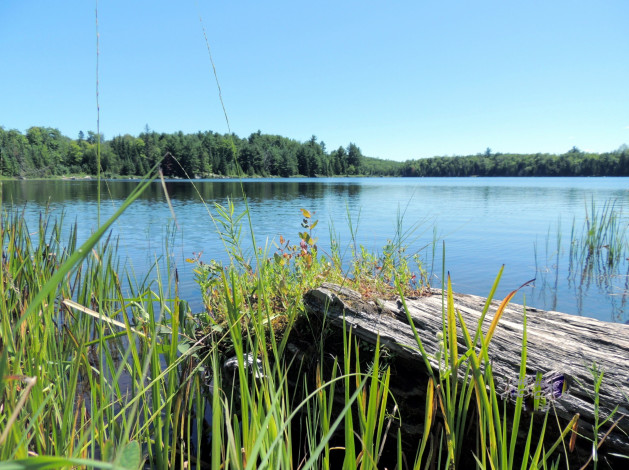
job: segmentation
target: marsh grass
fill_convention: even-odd
[[[570,275],[580,280],[581,283],[589,282],[594,278],[605,278],[616,273],[619,266],[629,255],[629,243],[627,239],[627,233],[629,226],[622,218],[620,213],[616,210],[615,203],[611,201],[606,202],[602,208],[597,208],[592,199],[589,209],[585,206],[585,221],[580,231],[573,220],[569,257],[570,261]]]
[[[300,245],[290,246],[282,236],[273,253],[262,251],[256,270],[238,254],[230,267],[194,259],[206,302],[206,318],[214,335],[229,331],[230,346],[220,351],[238,357],[239,401],[241,419],[226,435],[231,449],[241,449],[240,460],[260,459],[258,447],[243,445],[252,432],[242,423],[252,424],[254,414],[267,423],[269,415],[259,415],[259,403],[270,400],[253,396],[243,384],[247,382],[256,392],[260,384],[251,374],[245,358],[251,355],[262,358],[264,383],[281,383],[284,403],[292,404],[297,411],[306,408],[298,424],[291,422],[298,416],[283,409],[276,412],[292,421],[283,428],[294,430],[282,438],[283,447],[279,448],[278,436],[274,436],[270,449],[281,453],[281,468],[295,468],[297,455],[303,465],[319,468],[377,468],[387,439],[398,447],[397,466],[408,469],[408,448],[401,448],[402,436],[389,435],[391,421],[403,419],[396,412],[395,398],[390,390],[390,368],[380,366],[381,352],[378,344],[372,350],[373,360],[366,363],[359,360],[360,349],[350,333],[344,332],[341,353],[334,356],[332,365],[325,369],[325,325],[312,328],[314,344],[319,334],[319,359],[314,367],[315,383],[304,377],[300,395],[290,392],[286,379],[293,364],[287,361],[287,340],[299,327],[299,322],[313,323],[304,315],[300,301],[304,292],[327,279],[356,289],[366,294],[388,294],[393,281],[402,300],[417,288],[410,281],[409,263],[392,261],[390,253],[404,253],[386,248],[381,256],[370,255],[352,239],[352,260],[348,271],[339,270],[338,250],[334,251],[330,262],[318,253],[312,229],[317,225],[309,211],[302,210],[304,232],[300,233]],[[423,436],[418,446],[412,469],[437,464],[438,468],[455,468],[469,457],[468,420],[473,418],[478,427],[477,446],[472,452],[478,468],[546,468],[559,462],[557,451],[576,422],[578,415],[563,427],[558,438],[547,447],[546,425],[551,407],[546,404],[553,399],[537,394],[533,406],[543,417],[541,432],[525,402],[526,333],[523,338],[520,376],[513,410],[497,391],[487,351],[503,310],[518,290],[514,291],[501,303],[485,337],[480,327],[499,282],[500,273],[491,291],[480,322],[471,333],[454,307],[449,278],[444,303],[443,344],[440,369],[434,372],[426,362],[429,375]],[[243,219],[229,206],[219,208],[226,234],[240,234],[229,225]],[[468,349],[459,353],[456,340],[462,336]],[[418,348],[425,359],[420,333],[415,331]],[[391,264],[390,275],[383,275],[387,263]],[[265,428],[256,428],[258,439]],[[528,424],[522,421],[525,408]],[[433,434],[433,425],[438,421],[437,431]],[[233,235],[231,246],[238,246]],[[343,434],[337,434],[342,422]]]
[[[580,224],[575,216],[572,222],[566,246],[561,227],[561,219],[554,228],[549,228],[541,249],[536,242],[534,248],[535,267],[540,293],[552,309],[556,309],[559,295],[558,286],[560,277],[566,278],[570,289],[577,302],[577,310],[581,313],[585,296],[591,287],[610,297],[612,318],[616,321],[625,321],[626,304],[629,297],[629,224],[625,215],[619,210],[615,201],[607,201],[599,208],[592,200],[589,206],[585,204],[583,220]]]
[[[127,279],[129,285],[123,288],[124,276],[116,262],[115,243],[104,235],[119,216],[150,183],[150,178],[137,187],[112,218],[99,227],[86,242],[78,247],[76,225],[67,236],[60,222],[42,215],[38,228],[27,227],[20,213],[2,213],[0,232],[3,250],[0,284],[3,300],[1,309],[0,410],[0,463],[0,468],[54,468],[79,465],[100,468],[138,468],[145,458],[165,469],[179,453],[180,440],[190,443],[192,436],[181,412],[201,390],[199,375],[184,366],[195,351],[194,345],[183,354],[178,353],[179,337],[194,344],[190,335],[195,329],[176,294],[164,291],[165,280],[158,277],[156,282],[138,286]]]
[[[403,448],[399,411],[390,387],[391,368],[379,344],[366,348],[344,329],[339,354],[330,358],[325,349],[328,328],[303,313],[302,295],[325,280],[347,285],[367,295],[416,295],[425,287],[427,277],[419,258],[407,255],[405,241],[410,235],[399,222],[395,238],[378,254],[371,254],[357,243],[357,228],[348,217],[352,237],[350,261],[343,259],[340,242],[332,237],[332,252],[324,257],[317,247],[314,215],[304,208],[299,243],[292,245],[282,237],[270,245],[259,247],[245,196],[245,211],[237,215],[232,201],[209,210],[230,261],[227,265],[191,258],[206,310],[194,316],[178,293],[177,270],[167,263],[164,271],[157,265],[142,283],[118,265],[115,242],[105,236],[110,227],[153,179],[142,181],[111,219],[100,225],[100,106],[98,100],[98,20],[96,16],[97,44],[98,229],[78,247],[76,226],[63,237],[63,221],[42,216],[38,228],[27,227],[19,213],[0,213],[2,250],[0,286],[0,469],[87,468],[118,469],[157,468],[228,468],[381,469],[386,446],[394,448],[396,468],[456,468],[463,457],[465,424],[473,418],[479,429],[475,460],[480,468],[514,468],[522,402],[518,397],[510,435],[507,430],[506,408],[495,388],[486,350],[500,315],[496,314],[486,338],[478,326],[473,339],[453,305],[450,281],[444,303],[442,366],[437,372],[428,367],[426,410],[423,435],[416,449]],[[545,449],[531,421],[524,454],[519,454],[523,468],[537,468],[549,461],[553,449]],[[253,256],[243,253],[242,223],[248,223]],[[228,127],[229,123],[202,19],[202,27]],[[310,345],[306,355],[290,350],[294,338]],[[456,343],[463,334],[469,351],[459,353]],[[236,357],[236,369],[225,370],[227,357]],[[523,344],[521,376],[526,364],[526,335]],[[422,350],[421,335],[414,329],[418,349]],[[457,381],[462,369],[467,380]]]
[[[169,468],[210,466],[214,468],[382,468],[383,460],[400,468],[459,468],[472,462],[479,468],[555,468],[577,418],[564,426],[557,440],[548,447],[545,433],[551,408],[546,407],[541,428],[525,405],[526,343],[526,315],[524,310],[521,373],[511,400],[505,400],[496,388],[487,351],[502,311],[516,291],[503,300],[485,336],[480,329],[503,272],[496,277],[478,325],[466,325],[454,306],[450,278],[444,290],[442,342],[438,370],[431,369],[418,331],[413,328],[418,348],[426,360],[427,379],[423,433],[415,447],[403,444],[403,418],[391,386],[391,363],[378,344],[366,347],[344,329],[334,356],[327,350],[330,333],[325,324],[304,314],[302,294],[328,280],[356,289],[365,295],[406,296],[419,295],[427,280],[419,259],[408,260],[401,225],[379,255],[368,252],[352,237],[349,261],[341,256],[340,241],[334,240],[330,255],[318,252],[315,213],[301,209],[302,228],[294,245],[282,237],[247,256],[241,236],[244,221],[254,225],[246,211],[238,213],[229,199],[225,205],[215,204],[213,217],[230,260],[227,264],[191,258],[206,310],[193,316],[178,294],[176,270],[154,268],[153,280],[142,284],[120,269],[115,257],[116,243],[108,238],[97,244],[117,215],[78,248],[76,226],[64,237],[63,222],[42,217],[36,230],[28,229],[19,213],[3,215],[1,231],[3,254],[1,277],[3,296],[1,327],[0,446],[1,468],[34,468],[77,465],[98,468]],[[238,366],[228,371],[223,365],[232,356]],[[463,338],[467,350],[461,351],[457,339]],[[470,425],[478,431],[470,441]]]
[[[241,235],[244,222],[254,226],[246,208],[239,214],[231,201],[213,206],[213,217],[230,262],[205,261],[199,256],[191,258],[203,299],[205,310],[193,315],[178,294],[177,270],[167,264],[140,283],[117,264],[115,241],[104,236],[119,215],[143,189],[141,184],[119,211],[79,247],[76,226],[64,237],[63,222],[42,216],[38,228],[27,227],[19,213],[4,214],[0,228],[3,251],[0,277],[3,299],[0,322],[0,469],[73,467],[110,468],[324,468],[465,468],[556,468],[575,420],[564,425],[558,438],[549,445],[545,433],[551,409],[536,401],[544,420],[540,426],[524,403],[527,347],[525,310],[520,379],[510,400],[504,400],[495,383],[487,351],[502,311],[516,291],[503,300],[485,335],[481,327],[501,277],[499,272],[478,325],[466,325],[454,306],[450,279],[444,287],[442,343],[438,371],[431,368],[418,331],[413,327],[418,349],[426,361],[426,400],[416,406],[425,409],[422,437],[410,446],[403,435],[405,419],[391,385],[393,360],[381,346],[361,343],[347,329],[334,336],[324,321],[306,316],[301,298],[306,291],[329,280],[357,290],[366,296],[399,296],[403,304],[408,296],[420,295],[427,282],[419,259],[407,256],[404,240],[408,235],[400,226],[380,254],[369,253],[352,238],[346,260],[339,240],[333,240],[331,254],[319,252],[316,215],[303,208],[298,215],[303,223],[295,245],[283,237],[257,248],[247,255]],[[235,368],[225,368],[228,358],[235,358]]]

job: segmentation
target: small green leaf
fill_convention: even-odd
[[[191,347],[191,343],[190,345],[187,341],[182,341],[178,343],[177,348],[179,352],[183,355],[184,355],[188,352]]]
[[[126,470],[136,470],[140,467],[141,461],[141,451],[139,443],[136,441],[130,441],[124,446],[122,450],[119,454],[116,459],[116,464],[120,467]]]

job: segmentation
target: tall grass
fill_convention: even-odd
[[[616,209],[614,202],[609,201],[604,204],[602,208],[597,208],[593,199],[589,208],[585,206],[585,220],[583,226],[579,229],[573,220],[569,257],[570,261],[570,275],[580,279],[581,283],[588,282],[594,277],[605,277],[613,274],[621,263],[627,258],[629,251],[629,244],[627,236],[629,224],[623,223],[621,215]]]
[[[281,237],[274,253],[265,252],[257,273],[238,255],[232,257],[232,265],[224,266],[197,260],[198,280],[204,291],[208,318],[215,332],[229,331],[231,347],[222,346],[224,352],[238,356],[241,416],[249,424],[254,423],[253,414],[262,398],[257,399],[241,385],[249,378],[249,386],[256,390],[259,382],[246,375],[249,354],[263,358],[264,370],[265,384],[277,382],[287,386],[281,379],[289,375],[290,365],[286,364],[286,340],[296,322],[313,320],[304,318],[300,308],[301,293],[326,279],[352,286],[366,293],[384,293],[388,281],[396,281],[402,300],[413,287],[407,262],[391,263],[392,250],[385,248],[381,257],[367,253],[355,243],[349,273],[340,272],[338,260],[332,264],[318,253],[311,230],[316,224],[308,211],[303,210],[303,226],[310,231],[300,233],[301,245],[291,246]],[[416,469],[438,457],[443,467],[459,466],[466,439],[464,432],[471,409],[472,398],[476,397],[480,444],[476,451],[477,463],[480,468],[512,468],[519,462],[524,469],[545,466],[574,423],[568,424],[555,444],[545,449],[545,423],[541,431],[533,427],[533,416],[529,418],[528,429],[520,429],[520,420],[524,407],[524,378],[526,371],[526,334],[524,334],[521,373],[514,415],[506,406],[495,386],[487,350],[504,308],[516,292],[511,293],[502,303],[491,324],[487,336],[483,338],[480,322],[472,339],[466,325],[454,308],[451,286],[449,282],[444,317],[442,368],[435,373],[426,363],[430,375],[424,436],[421,441],[415,461]],[[343,468],[377,468],[389,427],[386,423],[387,403],[393,400],[389,386],[390,370],[386,367],[375,374],[380,368],[380,348],[375,345],[372,365],[365,370],[365,364],[357,359],[352,369],[351,357],[361,354],[350,336],[344,335],[341,353],[329,368],[327,378],[322,373],[323,355],[315,369],[316,382],[312,384],[304,379],[302,400],[295,401],[297,409],[306,406],[305,430],[304,461],[309,465],[317,461],[317,468],[334,468],[334,451],[343,450]],[[243,445],[252,431],[242,422],[227,434],[230,448],[241,448],[243,459],[259,458],[257,448]],[[439,410],[445,421],[440,438],[445,446],[428,445],[431,426],[437,415],[435,410]],[[230,224],[242,218],[230,207],[219,207],[225,234],[239,234]],[[269,447],[282,455],[282,460],[290,469],[297,463],[284,454],[296,444],[285,437],[283,447]],[[333,406],[335,391],[343,384],[342,410]],[[458,337],[463,337],[469,350],[462,354],[457,351]],[[499,281],[498,276],[483,313],[484,318]],[[340,425],[343,419],[344,437],[330,434]],[[420,335],[415,331],[418,347],[425,358]],[[266,360],[283,370],[278,377],[275,367],[266,368]],[[404,457],[400,446],[398,465],[402,468]],[[284,389],[285,403],[291,403],[289,392]],[[278,414],[294,419],[294,414],[284,411]],[[382,274],[387,263],[391,265],[388,276]],[[312,396],[310,387],[314,387],[315,403],[310,403]],[[328,441],[333,439],[339,444],[331,448]],[[237,246],[234,235],[228,245]],[[357,398],[355,392],[367,387]],[[521,432],[527,436],[522,445]],[[325,335],[325,327],[317,333]],[[423,457],[428,448],[430,457]],[[286,428],[295,426],[286,422]]]
[[[0,233],[3,249],[0,283],[3,299],[0,312],[0,384],[0,463],[0,468],[43,468],[78,465],[106,468],[138,468],[144,459],[164,469],[181,453],[181,442],[191,443],[192,435],[182,412],[201,391],[200,377],[187,362],[198,348],[192,335],[196,329],[177,296],[165,291],[163,280],[136,288],[130,278],[123,288],[123,274],[117,265],[114,241],[98,242],[117,218],[149,184],[150,180],[138,186],[121,208],[82,245],[78,247],[76,225],[66,234],[60,221],[54,222],[43,215],[37,228],[27,227],[20,213],[2,214]],[[183,355],[177,351],[182,339],[192,345]],[[205,401],[198,400],[201,412]]]
[[[0,228],[3,251],[0,284],[4,300],[0,312],[0,469],[69,467],[116,468],[287,468],[466,468],[543,468],[557,465],[563,441],[574,423],[566,424],[556,442],[546,444],[547,410],[540,429],[524,402],[531,385],[526,385],[526,315],[523,311],[522,359],[518,384],[505,401],[497,389],[487,351],[503,310],[516,291],[503,300],[487,329],[481,329],[501,276],[495,281],[478,325],[467,325],[455,307],[450,279],[444,289],[442,342],[437,371],[431,367],[421,337],[408,313],[418,347],[426,362],[426,393],[423,432],[419,440],[409,445],[404,435],[405,416],[401,413],[391,383],[394,360],[380,346],[361,343],[346,328],[336,335],[322,319],[305,315],[302,294],[328,280],[374,295],[398,293],[404,306],[406,296],[418,294],[425,285],[421,264],[414,269],[399,238],[389,242],[380,255],[366,252],[357,242],[350,260],[343,260],[338,248],[326,256],[318,250],[315,215],[303,208],[298,244],[290,244],[284,237],[256,251],[254,263],[245,254],[240,234],[246,211],[239,214],[231,202],[214,207],[214,216],[229,255],[229,263],[192,259],[206,309],[193,315],[178,294],[176,269],[154,270],[151,282],[139,283],[117,264],[115,241],[109,238],[97,244],[118,214],[104,224],[86,243],[78,247],[76,226],[65,235],[63,223],[43,216],[37,228],[27,227],[19,213],[4,214]]]
[[[562,294],[558,288],[560,276],[567,279],[571,294],[576,300],[579,314],[582,310],[584,300],[590,288],[596,288],[601,293],[610,297],[611,317],[616,321],[625,321],[625,312],[629,274],[629,225],[626,216],[615,201],[609,200],[600,207],[593,201],[585,205],[583,218],[574,218],[567,234],[562,232],[561,219],[555,227],[549,227],[542,250],[535,243],[534,248],[535,269],[540,294],[554,311]]]

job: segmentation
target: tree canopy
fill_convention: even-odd
[[[148,127],[136,137],[128,134],[116,136],[109,140],[100,137],[101,170],[106,175],[142,176],[159,161],[165,176],[187,178],[221,176],[303,176],[366,175],[400,175],[402,164],[398,162],[367,158],[362,155],[360,148],[353,143],[329,153],[325,150],[325,144],[314,136],[306,142],[301,142],[281,136],[264,134],[258,131],[246,138],[209,131],[185,134],[181,131],[169,134],[151,131]],[[93,175],[97,173],[97,149],[98,135],[90,130],[86,136],[81,130],[75,140],[64,136],[56,129],[44,127],[30,127],[25,135],[16,130],[6,130],[0,126],[0,174],[11,177],[41,177],[72,174],[86,174]]]
[[[574,147],[562,155],[556,155],[543,153],[529,154],[504,154],[498,153],[492,154],[489,148],[482,154],[460,157],[437,157],[409,161],[405,162],[402,172],[404,176],[579,176],[629,176],[629,151],[626,146],[621,146],[617,151],[602,153],[583,152]]]
[[[104,176],[143,176],[159,161],[165,176],[187,178],[223,176],[304,176],[309,177],[347,175],[384,176],[629,176],[629,149],[625,144],[615,151],[603,153],[582,152],[576,146],[561,155],[543,154],[510,154],[492,153],[490,148],[478,155],[454,157],[437,157],[399,162],[364,156],[355,142],[328,152],[325,143],[313,136],[305,142],[257,131],[246,138],[209,131],[186,134],[180,131],[175,133],[158,133],[146,127],[138,136],[119,135],[107,140],[100,135],[100,165]],[[31,126],[24,134],[17,130],[6,130],[0,126],[0,175],[11,177],[42,177],[81,174],[95,175],[98,171],[97,147],[99,136],[90,130],[85,135],[82,130],[75,139],[62,135],[57,128]]]

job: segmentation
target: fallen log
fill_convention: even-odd
[[[624,414],[629,414],[629,325],[608,323],[593,319],[527,307],[527,375],[543,374],[562,378],[566,385],[563,393],[549,396],[558,416],[567,422],[576,414],[580,413],[579,432],[591,435],[595,418],[593,365],[605,373],[599,393],[599,422],[606,420],[617,406],[613,419],[600,429],[599,438],[609,429],[612,423]],[[358,292],[334,284],[324,283],[320,288],[312,290],[304,296],[304,303],[309,313],[324,317],[327,325],[338,328],[351,328],[353,335],[374,345],[379,335],[381,345],[406,361],[416,364],[417,369],[425,367],[400,299],[388,300],[364,300]],[[521,358],[524,306],[511,303],[504,311],[489,347],[489,354],[498,390],[503,390],[507,396],[517,387]],[[442,298],[440,289],[433,289],[425,296],[405,300],[410,315],[419,334],[432,367],[438,372],[439,365],[436,356],[440,346],[442,326]],[[469,329],[474,332],[487,299],[478,296],[454,294],[454,302]],[[604,444],[607,448],[627,453],[629,449],[629,417],[621,420],[607,437]],[[483,333],[487,331],[499,303],[493,300],[483,323]],[[458,347],[461,355],[468,349],[459,333]],[[589,444],[585,438],[581,438],[581,445]],[[461,332],[457,319],[457,329]]]

